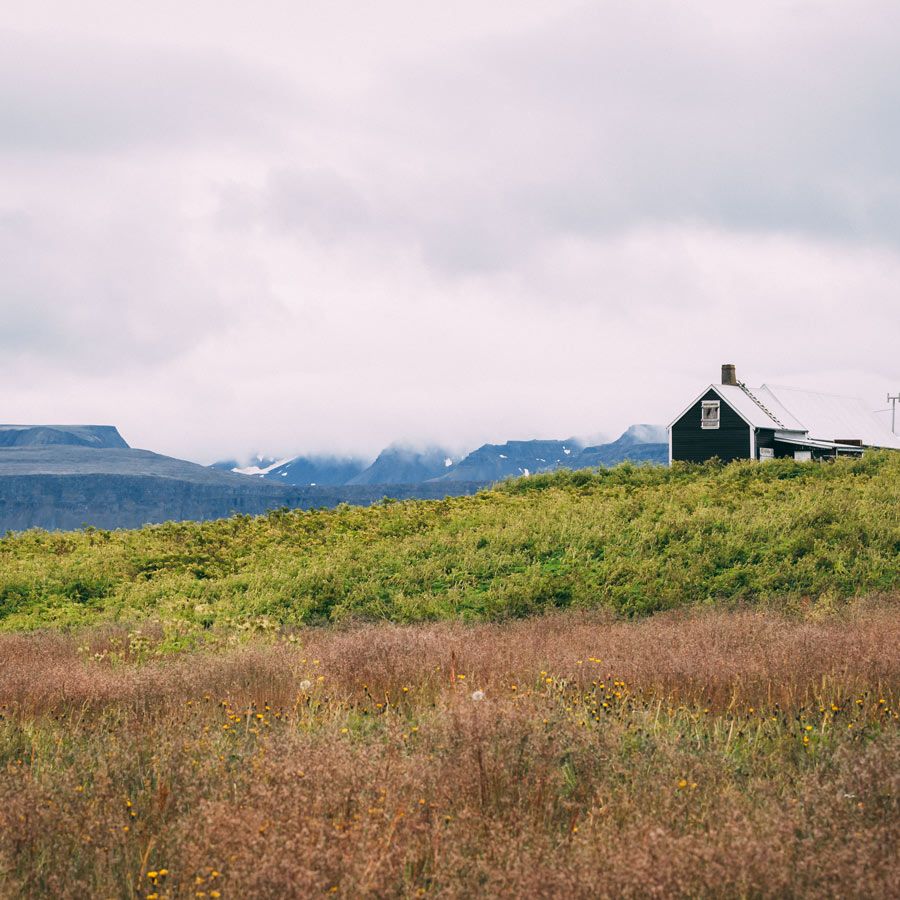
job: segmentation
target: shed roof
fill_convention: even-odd
[[[790,387],[764,385],[753,392],[764,405],[774,410],[777,416],[780,409],[796,422],[802,423],[802,428],[811,438],[830,442],[852,440],[859,440],[867,446],[900,449],[900,436],[894,435],[876,415],[858,398],[812,392]],[[785,422],[786,429],[791,427]]]
[[[862,454],[863,448],[855,445],[837,444],[832,441],[827,441],[806,437],[793,432],[789,432],[775,431],[775,438],[778,442],[791,444],[803,447],[814,447],[833,450],[837,449],[845,452]]]

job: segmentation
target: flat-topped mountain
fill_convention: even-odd
[[[122,437],[115,426],[105,425],[18,425],[6,424],[0,426],[0,448],[17,447],[77,446],[99,449],[127,449],[129,446]]]
[[[63,445],[62,446],[12,447],[0,449],[0,475],[46,474],[51,475],[129,475],[177,479],[203,484],[224,484],[245,487],[255,483],[236,475],[222,472],[206,466],[145,450],[129,448],[94,448],[89,446]],[[267,484],[257,486],[265,491],[277,490],[276,486]]]
[[[95,433],[92,425],[73,428],[51,428],[53,439],[62,434],[69,442],[0,445],[0,532],[32,528],[73,529],[88,525],[103,528],[128,528],[171,520],[209,520],[237,514],[257,515],[273,509],[331,507],[344,503],[368,505],[388,495],[396,499],[441,497],[474,492],[479,485],[378,485],[298,486],[252,478],[143,450],[120,446],[110,447],[97,446],[101,437],[113,442],[113,436],[101,430],[96,443],[78,443],[79,437]]]

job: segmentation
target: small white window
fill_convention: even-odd
[[[807,450],[798,450],[794,452],[794,461],[812,461],[812,455],[811,451]]]
[[[720,420],[720,402],[716,400],[712,401],[701,401],[701,429],[718,429]]]

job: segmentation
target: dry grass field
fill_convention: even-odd
[[[756,611],[683,611],[625,623],[606,613],[568,612],[501,624],[358,625],[344,629],[310,628],[235,644],[227,636],[199,651],[156,656],[157,633],[98,627],[75,636],[44,633],[0,636],[0,894],[7,897],[502,897],[797,896],[878,898],[900,896],[900,723],[900,610],[894,595],[815,618]]]

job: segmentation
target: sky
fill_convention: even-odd
[[[263,0],[31,1],[0,6],[0,421],[116,424],[130,444],[203,462],[234,455],[333,452],[371,455],[395,440],[468,450],[486,441],[617,434],[634,422],[667,423],[730,361],[747,384],[787,384],[862,397],[876,410],[900,387],[900,7],[892,0],[783,0],[745,4],[707,0],[453,0]]]

